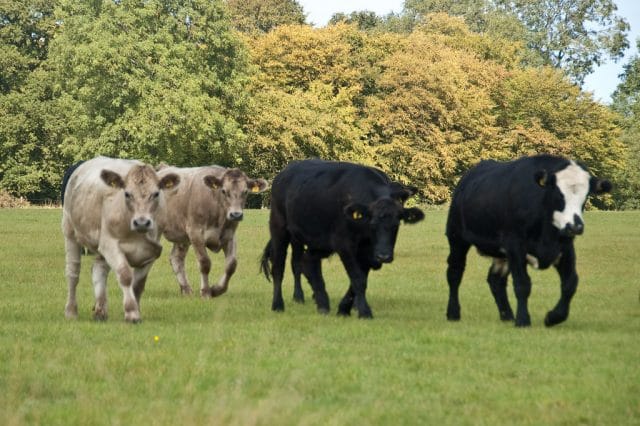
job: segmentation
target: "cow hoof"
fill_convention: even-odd
[[[94,307],[94,312],[93,316],[95,321],[106,321],[108,317],[107,313],[105,310],[99,309],[95,309]]]
[[[373,319],[373,316],[371,312],[367,312],[363,313],[359,313],[358,317],[360,318],[358,319]]]
[[[200,294],[202,299],[210,299],[212,296],[211,291],[208,287],[207,289],[202,289],[200,290]]]
[[[293,301],[300,304],[304,304],[305,303],[304,296],[294,295],[293,297]]]
[[[134,318],[136,319],[126,320],[126,321],[131,324],[139,324],[143,321],[142,320],[141,318]]]
[[[329,308],[319,307],[318,306],[317,311],[318,313],[324,315],[330,314],[329,313]]]
[[[65,317],[68,319],[76,319],[78,318],[77,305],[74,309],[74,307],[67,307],[65,310]]]
[[[531,325],[530,319],[518,320],[516,318],[515,325],[517,327],[522,328],[526,327],[530,327]]]
[[[273,303],[272,306],[272,311],[277,312],[284,312],[285,308],[283,303]]]
[[[549,311],[546,316],[544,322],[545,326],[550,327],[556,325],[565,321],[567,317],[566,315],[560,315],[556,313],[553,311]]]
[[[500,319],[503,321],[512,321],[515,319],[513,313],[511,312],[500,312]]]
[[[455,314],[451,314],[447,313],[447,320],[450,321],[460,321],[461,317],[460,313]]]
[[[193,291],[191,287],[181,287],[181,294],[184,295],[192,295],[193,293]]]
[[[351,316],[351,314],[350,310],[347,310],[339,309],[338,308],[337,315],[343,317],[347,317]]]

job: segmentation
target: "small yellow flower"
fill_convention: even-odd
[[[160,338],[158,338],[160,337],[156,335],[155,337],[154,335],[154,341],[157,342],[158,342]]]

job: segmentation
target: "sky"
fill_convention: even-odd
[[[631,27],[627,36],[630,46],[625,53],[624,57],[616,62],[609,61],[596,69],[593,73],[586,77],[583,89],[593,93],[595,99],[606,104],[610,103],[612,94],[621,80],[617,77],[623,72],[623,65],[627,63],[631,57],[638,54],[636,47],[636,41],[640,36],[640,0],[614,0],[618,7],[617,14],[625,18]],[[325,26],[333,14],[339,12],[347,13],[365,10],[372,11],[379,15],[385,15],[391,12],[401,12],[405,0],[298,0],[307,15],[307,21],[318,27]]]

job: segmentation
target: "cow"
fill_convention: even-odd
[[[531,325],[527,304],[531,289],[531,282],[526,265],[542,270],[553,265],[559,274],[561,285],[561,295],[558,304],[545,316],[544,324],[549,327],[565,321],[569,314],[569,306],[578,284],[574,238],[584,232],[583,210],[588,195],[609,192],[613,185],[608,181],[592,176],[586,167],[572,160],[550,155],[538,155],[531,157],[524,157],[511,162],[481,161],[461,178],[453,193],[446,226],[446,233],[450,249],[448,257],[447,279],[449,287],[449,297],[446,316],[451,322],[461,318],[458,292],[470,247],[474,245],[480,254],[494,259],[488,273],[487,280],[502,320],[511,321],[514,317],[506,292],[508,274],[512,276],[517,305],[515,324],[518,328]]]
[[[270,238],[265,247],[261,261],[261,269],[268,280],[273,277],[273,290],[272,311],[283,311],[282,282],[288,246],[292,245],[292,264],[296,278],[296,291],[298,300],[303,297],[299,282],[300,273],[304,274],[312,287],[318,312],[327,314],[330,310],[330,304],[321,269],[321,260],[337,252],[350,279],[350,285],[338,308],[338,315],[349,316],[354,303],[360,318],[373,318],[372,311],[366,299],[367,279],[371,269],[376,270],[393,261],[395,244],[400,222],[416,223],[424,219],[424,213],[418,208],[404,208],[405,201],[417,192],[416,188],[391,181],[387,175],[375,168],[344,162],[335,162],[313,159],[292,162],[274,178],[272,186],[271,212],[269,222]]]
[[[243,216],[243,210],[248,193],[260,193],[269,188],[268,182],[263,178],[252,179],[239,169],[214,166],[183,168],[162,166],[157,170],[160,176],[175,174],[179,176],[182,182],[179,188],[168,192],[166,197],[168,212],[163,223],[163,236],[173,244],[170,256],[170,262],[181,290],[181,294],[192,294],[192,289],[188,282],[185,271],[185,258],[190,245],[194,247],[201,275],[200,286],[200,295],[205,298],[216,297],[227,292],[229,281],[237,266],[235,232]],[[222,249],[225,256],[224,272],[215,286],[209,287],[209,275],[211,267],[211,262],[206,248],[216,253]]]
[[[136,323],[140,321],[140,299],[145,286],[148,273],[154,261],[160,256],[162,248],[159,242],[161,231],[157,224],[165,209],[163,192],[179,184],[179,177],[172,173],[159,178],[152,166],[133,160],[116,159],[105,157],[98,157],[74,166],[63,189],[63,200],[62,229],[65,241],[65,270],[68,286],[68,295],[65,310],[66,318],[78,318],[76,290],[79,278],[81,249],[86,246],[95,256],[92,271],[95,298],[94,315],[95,320],[107,320],[107,307],[106,281],[109,270],[113,269],[123,293],[124,315],[127,322]]]

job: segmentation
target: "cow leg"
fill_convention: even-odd
[[[561,284],[561,297],[554,309],[548,312],[545,318],[545,325],[549,327],[560,323],[566,320],[569,314],[569,309],[571,300],[576,291],[578,283],[578,278],[575,266],[575,252],[572,244],[570,249],[565,251],[559,261],[555,266],[560,276]]]
[[[451,321],[460,320],[461,316],[460,312],[459,293],[459,288],[466,264],[466,258],[470,245],[464,241],[449,237],[450,253],[447,260],[448,264],[447,273],[447,279],[449,287],[449,297],[446,316]]]
[[[493,263],[489,269],[487,280],[496,303],[501,320],[506,321],[514,320],[513,312],[509,302],[506,289],[507,285],[507,280],[509,272],[508,263],[505,259],[494,258]]]
[[[92,268],[92,279],[94,290],[95,303],[93,311],[94,319],[98,321],[104,321],[108,318],[107,299],[107,293],[106,289],[107,283],[107,278],[110,268],[104,258],[98,254],[95,258]]]
[[[133,289],[136,300],[140,309],[140,302],[141,296],[144,291],[146,284],[147,277],[152,265],[152,263],[140,268],[134,268]]]
[[[347,253],[341,252],[340,257],[350,279],[350,289],[353,293],[353,303],[358,311],[359,318],[373,318],[371,309],[366,299],[366,295],[368,272],[368,268],[362,268],[355,258]],[[345,309],[350,301],[347,297],[346,302],[344,296],[341,302],[345,302],[343,306]]]
[[[200,293],[202,298],[211,298],[211,291],[209,286],[209,282],[208,278],[211,267],[211,261],[208,255],[206,247],[204,242],[196,239],[192,239],[191,243],[192,243],[199,265],[201,277],[200,284]]]
[[[79,279],[81,260],[81,252],[82,248],[80,245],[70,238],[65,238],[65,272],[68,288],[68,295],[65,310],[65,314],[66,318],[75,319],[78,315],[76,295],[76,290]]]
[[[185,270],[185,260],[189,247],[189,243],[174,243],[170,256],[170,262],[175,275],[181,290],[181,294],[192,294],[192,289],[188,282]]]
[[[355,294],[350,285],[347,291],[341,300],[338,307],[338,315],[345,316],[350,316],[351,312],[354,302],[355,298]]]
[[[273,299],[271,303],[271,310],[274,311],[280,312],[284,311],[284,300],[282,297],[282,281],[284,277],[284,266],[287,259],[287,248],[289,245],[289,237],[286,232],[275,229],[272,226],[271,231],[271,275],[273,278]]]
[[[293,301],[300,303],[304,303],[304,294],[301,283],[302,265],[302,258],[304,251],[304,245],[299,243],[292,242],[292,254],[291,265],[293,273],[294,279],[294,284]]]
[[[531,291],[531,281],[527,271],[526,254],[523,250],[517,249],[508,250],[508,261],[511,268],[511,272],[513,279],[514,290],[517,301],[517,307],[515,319],[515,323],[516,327],[526,327],[531,325],[530,315],[528,309],[528,301]]]
[[[303,256],[303,262],[304,274],[309,280],[313,290],[313,297],[316,303],[318,312],[324,314],[328,314],[330,310],[330,304],[328,295],[326,291],[324,279],[322,275],[321,262],[321,258],[318,256],[313,256],[306,252]]]
[[[229,282],[237,267],[236,248],[235,236],[223,246],[223,251],[225,255],[225,263],[224,272],[217,284],[217,285],[211,288],[211,296],[216,297],[223,294],[227,291]]]
[[[125,321],[135,323],[141,322],[141,318],[139,308],[133,289],[134,274],[125,257],[119,249],[115,240],[110,240],[105,242],[103,241],[99,248],[99,252],[103,255],[107,265],[115,272],[118,282],[123,293],[123,301]],[[106,280],[105,282],[105,290],[106,288]]]
[[[355,293],[353,289],[350,285],[342,299],[339,305],[338,310],[338,315],[346,316],[350,316],[351,310],[354,304],[355,300]],[[364,271],[366,271],[367,276],[365,279],[365,292],[368,279],[368,275],[369,269],[368,264],[368,260],[366,257],[360,259],[360,268]]]

